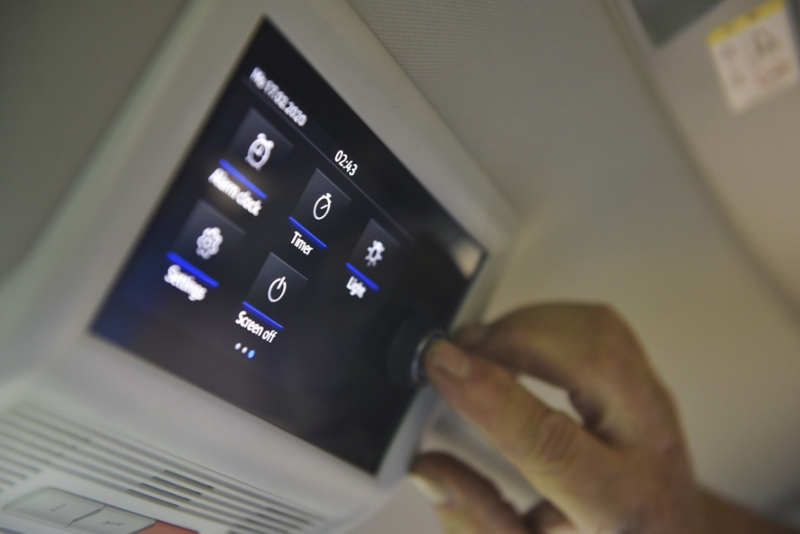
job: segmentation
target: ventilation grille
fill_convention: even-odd
[[[18,482],[22,482],[39,473],[41,470],[30,462],[15,458],[11,455],[6,454],[0,448],[0,493],[14,487]]]
[[[36,474],[43,468],[53,468],[114,490],[127,493],[148,501],[220,524],[237,534],[296,534],[316,532],[323,527],[325,520],[320,516],[274,497],[203,474],[187,466],[89,429],[31,405],[22,405],[0,415],[0,492]]]

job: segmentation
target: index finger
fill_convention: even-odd
[[[456,342],[473,353],[500,363],[513,370],[529,374],[567,390],[574,405],[582,416],[587,427],[610,442],[630,444],[658,443],[671,439],[677,424],[670,397],[650,367],[640,344],[635,335],[616,312],[607,306],[578,304],[546,304],[526,308],[510,314],[489,325],[468,327],[456,335]]]
[[[428,377],[444,398],[460,413],[478,427],[489,440],[539,491],[579,525],[581,519],[599,519],[602,525],[609,508],[604,501],[611,496],[609,489],[618,477],[620,460],[618,455],[587,432],[576,422],[563,413],[552,410],[528,392],[507,369],[485,360],[472,357],[450,343],[439,341],[430,348],[425,363]]]

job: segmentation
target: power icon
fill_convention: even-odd
[[[317,199],[314,205],[313,210],[313,215],[316,220],[321,220],[325,218],[329,213],[331,208],[332,202],[332,197],[331,193],[325,193]]]
[[[270,302],[275,303],[281,300],[284,296],[286,292],[287,287],[286,276],[277,278],[270,284],[268,292],[268,298]]]
[[[246,307],[250,306],[259,313],[268,321],[273,321],[273,326],[280,330],[280,324],[289,319],[291,303],[299,297],[308,281],[308,279],[274,254],[270,253],[266,261],[246,296],[243,302]]]

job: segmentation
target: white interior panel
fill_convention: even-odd
[[[610,15],[594,2],[526,1],[501,3],[350,0],[352,4],[473,155],[528,221],[504,280],[486,315],[491,318],[531,302],[556,299],[597,300],[614,304],[634,326],[680,406],[700,480],[723,493],[765,510],[777,505],[800,486],[796,451],[800,449],[800,393],[795,385],[800,374],[800,333],[797,316],[785,305],[784,297],[762,274],[708,194],[692,159],[687,155],[629,57]],[[406,508],[393,505],[378,519],[388,524]],[[451,434],[452,422],[441,422],[441,433]],[[379,532],[379,521],[359,532]],[[509,477],[508,487],[514,492],[520,485]],[[505,478],[506,469],[494,468],[498,477]],[[492,468],[493,461],[482,461],[482,467]]]
[[[615,2],[626,34],[630,39],[644,70],[651,79],[687,146],[703,170],[703,176],[740,234],[765,268],[794,302],[793,307],[800,309],[800,233],[797,205],[800,194],[800,182],[797,177],[800,161],[797,140],[800,135],[800,86],[796,83],[757,102],[745,110],[735,111],[726,101],[724,88],[716,71],[707,40],[709,33],[765,3],[759,0],[729,0],[720,4],[663,46],[656,49],[650,45],[626,2]],[[775,46],[794,50],[795,64],[798,51],[798,27],[791,2],[787,1],[779,11],[789,20],[790,34],[782,37]]]
[[[599,300],[614,304],[633,325],[680,406],[696,468],[703,483],[759,509],[771,511],[800,490],[800,423],[800,319],[787,303],[787,293],[765,277],[705,187],[709,165],[693,151],[702,145],[718,164],[715,176],[735,179],[774,231],[774,250],[800,250],[792,238],[800,219],[770,217],[772,188],[753,188],[749,176],[764,169],[737,165],[727,155],[730,146],[755,146],[761,155],[780,155],[768,173],[781,177],[781,203],[796,205],[794,151],[797,108],[797,89],[739,119],[727,115],[703,40],[708,30],[758,2],[728,0],[657,59],[664,81],[697,98],[682,106],[679,121],[700,133],[687,144],[674,133],[670,112],[651,91],[603,3],[554,0],[514,0],[509,2],[348,0],[369,30],[340,2],[317,2],[309,19],[304,2],[279,3],[287,33],[307,36],[301,47],[333,85],[400,154],[412,171],[435,175],[430,185],[449,207],[468,219],[478,197],[505,214],[495,226],[478,217],[469,224],[500,251],[520,215],[525,223],[502,281],[484,315],[491,319],[526,303],[556,299]],[[6,223],[0,231],[0,275],[32,244],[50,251],[31,254],[4,286],[5,297],[21,309],[0,309],[0,329],[14,327],[29,340],[25,359],[0,361],[3,406],[35,389],[57,402],[62,387],[91,385],[96,379],[126,371],[133,381],[153,373],[152,367],[118,351],[102,358],[106,345],[94,340],[81,344],[82,354],[54,365],[52,347],[73,343],[104,287],[84,291],[69,283],[44,295],[39,280],[111,278],[131,243],[108,239],[116,233],[132,239],[145,216],[113,217],[89,236],[104,238],[106,256],[88,271],[73,257],[96,249],[82,241],[73,250],[69,229],[52,227],[44,240],[33,241],[80,167],[103,141],[119,148],[118,158],[125,159],[124,143],[99,135],[113,114],[137,133],[153,115],[132,115],[126,92],[133,82],[149,84],[151,96],[163,91],[175,65],[161,60],[144,80],[138,74],[180,7],[179,3],[128,2],[115,9],[78,1],[65,11],[61,3],[25,2],[25,27],[2,15],[2,42],[25,29],[73,44],[59,85],[43,85],[25,65],[53,66],[54,50],[43,45],[0,46],[0,112],[0,220],[26,221],[19,233]],[[315,487],[287,485],[286,469],[252,468],[245,457],[260,455],[258,443],[270,437],[220,401],[199,395],[209,413],[223,422],[218,433],[206,431],[188,396],[195,388],[159,373],[151,383],[188,394],[176,407],[210,448],[189,447],[184,453],[200,463],[256,486],[266,479],[293,498],[316,500],[322,509],[357,508],[356,498],[330,495],[341,480],[357,488],[359,497],[381,490],[357,475],[315,462],[308,450],[284,435],[276,450],[295,451],[294,463],[306,463],[324,477]],[[157,394],[144,399],[133,386],[119,389],[116,403],[94,409],[89,391],[73,396],[75,413],[125,417],[99,426],[122,435],[128,431],[168,452],[180,446],[182,431],[165,420],[150,425],[146,416],[171,399]],[[173,97],[163,105],[189,119],[170,125],[170,135],[149,140],[148,151],[162,143],[180,155],[225,75],[221,67],[210,78],[198,69],[216,56],[208,40],[181,73],[198,89],[193,100]],[[536,495],[447,410],[427,444],[461,452],[497,478],[517,502],[529,502]],[[394,499],[357,533],[439,532],[431,509],[405,482]],[[67,221],[85,231],[91,216],[116,213],[116,206],[98,207],[84,190],[90,212],[75,204]],[[60,140],[50,157],[35,158],[34,143],[50,128]],[[153,183],[129,201],[145,212],[158,197],[160,184]],[[54,186],[37,210],[26,212],[27,197],[49,182]],[[220,18],[220,32],[252,25],[249,15]],[[228,431],[245,438],[239,454],[213,455],[226,447]],[[113,157],[87,166],[97,177],[116,162]],[[780,135],[778,144],[752,144],[754,134]],[[111,31],[122,15],[139,30]],[[7,177],[27,172],[32,179],[24,188]],[[57,329],[37,333],[37,324],[57,324]],[[232,43],[222,55],[235,58],[238,45]],[[550,391],[540,390],[557,404],[564,400]],[[353,63],[361,66],[347,73],[336,68]],[[466,176],[467,194],[459,186],[458,174]],[[722,130],[704,128],[710,116]],[[115,63],[106,55],[113,52],[127,60]],[[485,172],[504,198],[482,179]],[[753,132],[725,128],[735,123]],[[111,81],[95,83],[106,71]],[[113,32],[115,47],[104,48]],[[680,76],[695,73],[689,85]],[[336,47],[319,46],[334,38]],[[6,1],[0,14],[12,13]]]
[[[72,0],[68,2],[29,1],[0,3],[0,177],[0,274],[1,278],[30,246],[66,193],[71,182],[125,98],[129,95],[183,4],[181,0],[152,0],[101,2],[89,0]]]

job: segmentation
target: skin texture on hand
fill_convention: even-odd
[[[604,306],[553,304],[527,308],[511,314],[488,326],[475,325],[459,332],[454,343],[437,342],[426,355],[426,370],[432,384],[459,413],[474,424],[547,500],[520,517],[489,482],[460,461],[442,454],[426,454],[417,459],[412,469],[412,478],[434,504],[445,533],[567,534],[643,534],[790,533],[704,493],[695,482],[673,401],[650,367],[636,336],[614,311]],[[542,403],[517,381],[522,372],[568,390],[570,400],[582,418],[582,424]]]

